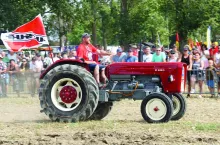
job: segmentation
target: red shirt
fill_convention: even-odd
[[[77,56],[80,58],[82,58],[86,61],[93,61],[93,52],[94,54],[97,50],[92,44],[88,44],[88,45],[81,43],[78,47],[77,52]]]
[[[211,48],[209,50],[210,57],[213,58],[214,56],[218,51],[218,47],[215,47],[215,49]]]
[[[133,55],[138,57],[138,51],[137,50],[133,50]]]

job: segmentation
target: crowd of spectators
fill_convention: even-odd
[[[195,85],[197,81],[199,85],[199,97],[202,98],[204,80],[206,82],[211,94],[215,93],[214,92],[214,75],[220,67],[220,47],[213,42],[212,47],[208,50],[205,44],[200,47],[194,46],[191,51],[190,46],[186,45],[182,49],[178,49],[174,44],[171,49],[167,49],[159,47],[151,46],[142,46],[143,54],[143,62],[182,62],[187,64],[188,97],[191,93],[195,93]],[[67,52],[59,53],[54,53],[50,55],[46,53],[42,55],[38,52],[18,52],[16,53],[12,51],[5,52],[0,50],[0,96],[7,97],[8,87],[12,86],[14,92],[19,96],[22,91],[26,88],[33,98],[39,86],[39,78],[40,74],[45,68],[53,63],[58,60],[63,59],[77,59],[77,50],[72,50]],[[123,46],[118,47],[115,53],[110,50],[105,51],[113,54],[109,56],[98,56],[98,62],[103,65],[107,65],[112,63],[123,62],[138,62],[138,51],[140,50],[139,46],[131,44],[127,52],[125,51]],[[94,46],[99,50],[103,50],[103,47],[99,45]],[[26,84],[28,86],[23,86]]]

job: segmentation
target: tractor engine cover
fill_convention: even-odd
[[[185,83],[185,79],[186,81],[185,75],[181,75],[184,73],[186,74],[186,65],[180,62],[173,62],[159,63],[133,62],[127,63],[121,62],[123,63],[114,63],[107,66],[105,70],[105,73],[110,83],[117,82],[121,83],[121,86],[125,86],[126,85],[128,89],[134,89],[136,85],[137,84],[133,82],[136,81],[138,82],[138,89],[151,89],[156,87],[154,86],[159,84],[162,89],[163,87],[163,92],[166,93],[179,93],[182,91],[181,86],[186,84]],[[117,88],[120,89],[124,89],[125,87],[120,87],[122,88]]]

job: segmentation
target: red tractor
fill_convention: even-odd
[[[39,90],[39,97],[42,110],[51,120],[62,122],[74,122],[86,120],[100,120],[107,116],[111,109],[114,101],[118,101],[124,98],[127,98],[135,100],[143,100],[141,104],[141,113],[143,117],[147,122],[152,123],[168,122],[170,120],[178,120],[184,115],[186,108],[185,98],[181,94],[185,87],[186,73],[186,65],[182,63],[146,63],[142,62],[128,63],[116,63],[106,66],[105,73],[108,79],[108,83],[106,87],[99,90],[98,85],[89,70],[88,65],[80,60],[60,60],[53,64],[42,73],[40,78],[41,82]]]

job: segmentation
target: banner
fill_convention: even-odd
[[[207,33],[207,48],[210,49],[211,47],[211,26],[208,26]]]
[[[196,38],[196,44],[197,48],[201,53],[201,46],[197,39]]]
[[[176,46],[178,50],[179,48],[179,36],[177,32],[176,34]]]
[[[188,43],[190,51],[191,51],[194,46],[194,43],[192,39],[190,37],[188,40]]]
[[[6,48],[15,52],[20,51],[23,49],[37,48],[43,45],[49,45],[49,43],[46,34],[42,19],[41,15],[39,15],[36,17],[31,21],[17,28],[12,32],[7,33],[3,33],[1,34],[1,38]]]

